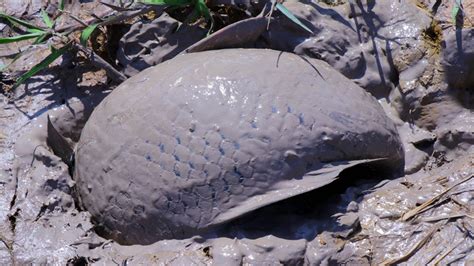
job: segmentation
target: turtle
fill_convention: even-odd
[[[322,187],[338,179],[342,171],[358,165],[367,164],[379,165],[392,172],[404,167],[404,156],[402,144],[396,128],[375,98],[321,60],[307,58],[290,53],[264,49],[224,49],[184,54],[145,70],[127,80],[114,90],[95,108],[83,129],[75,150],[74,178],[80,206],[90,212],[96,224],[102,228],[105,235],[123,244],[149,244],[166,239],[180,239],[206,233],[211,228],[228,222],[263,207]]]

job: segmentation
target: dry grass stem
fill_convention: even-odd
[[[445,252],[439,257],[434,261],[432,265],[435,266],[441,265],[440,264],[440,262],[447,256],[458,246],[466,239],[462,239],[459,241]]]
[[[427,235],[423,238],[417,243],[405,254],[400,257],[393,259],[389,259],[381,263],[380,265],[383,266],[395,265],[407,260],[411,257],[430,240],[432,236],[441,226],[441,224],[436,224],[438,225],[434,225]]]
[[[474,177],[474,175],[471,175],[461,180],[456,183],[439,194],[433,197],[425,202],[419,206],[403,214],[401,218],[402,221],[406,221],[428,209],[432,205],[445,195],[454,188],[466,182]]]

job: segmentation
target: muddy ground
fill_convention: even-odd
[[[180,265],[203,264],[229,265],[252,264],[258,265],[379,264],[435,265],[439,264],[468,265],[474,263],[474,113],[474,28],[474,1],[463,0],[463,13],[454,20],[451,16],[453,1],[403,1],[318,1],[301,3],[289,1],[284,4],[314,32],[309,35],[277,13],[269,28],[263,27],[257,35],[255,21],[246,21],[244,37],[237,40],[225,38],[225,31],[210,45],[193,46],[195,50],[235,47],[268,48],[290,52],[323,60],[375,96],[398,127],[405,149],[405,173],[398,177],[361,171],[355,172],[329,187],[270,206],[237,220],[210,234],[181,240],[163,240],[151,245],[124,246],[102,237],[100,229],[92,223],[89,213],[78,208],[74,197],[74,183],[67,166],[46,144],[46,117],[47,113],[56,121],[63,120],[70,139],[77,140],[80,130],[67,121],[85,120],[94,106],[118,84],[106,71],[94,66],[84,57],[75,52],[68,53],[23,85],[12,91],[3,85],[0,106],[0,264],[6,264],[141,264],[167,264]],[[175,32],[178,21],[165,13],[152,18],[142,17],[123,25],[107,27],[109,46],[99,46],[94,50],[110,60],[123,76],[131,76],[148,67],[170,59],[205,37],[207,31],[197,26],[185,26]],[[13,76],[40,61],[48,53],[47,45],[20,44],[0,45],[0,63],[8,64],[19,49],[27,49],[23,56],[1,73],[2,83],[8,84]],[[54,2],[36,1],[5,1],[0,4],[0,10],[41,24],[38,11],[42,8],[54,13]],[[106,6],[92,2],[78,3],[68,5],[70,12],[84,18],[110,11]],[[0,24],[3,36],[10,34],[7,24]],[[63,20],[61,25],[68,25],[72,20]],[[100,33],[92,42],[100,43]]]

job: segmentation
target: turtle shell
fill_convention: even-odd
[[[396,128],[376,100],[369,94],[322,61],[300,57],[294,54],[262,49],[229,49],[186,54],[146,70],[124,82],[100,103],[86,124],[77,147],[75,175],[79,197],[83,205],[112,238],[125,244],[148,244],[163,239],[188,237],[202,232],[214,225],[222,223],[263,206],[325,185],[333,180],[345,168],[361,162],[384,159],[386,167],[399,168],[403,162],[403,150]]]

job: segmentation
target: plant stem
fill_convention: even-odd
[[[104,69],[106,72],[108,77],[114,81],[120,83],[126,80],[128,78],[123,74],[121,73],[101,57],[98,55],[91,49],[77,43],[74,43],[73,45],[75,49],[76,49],[84,53],[89,61],[95,66]]]

